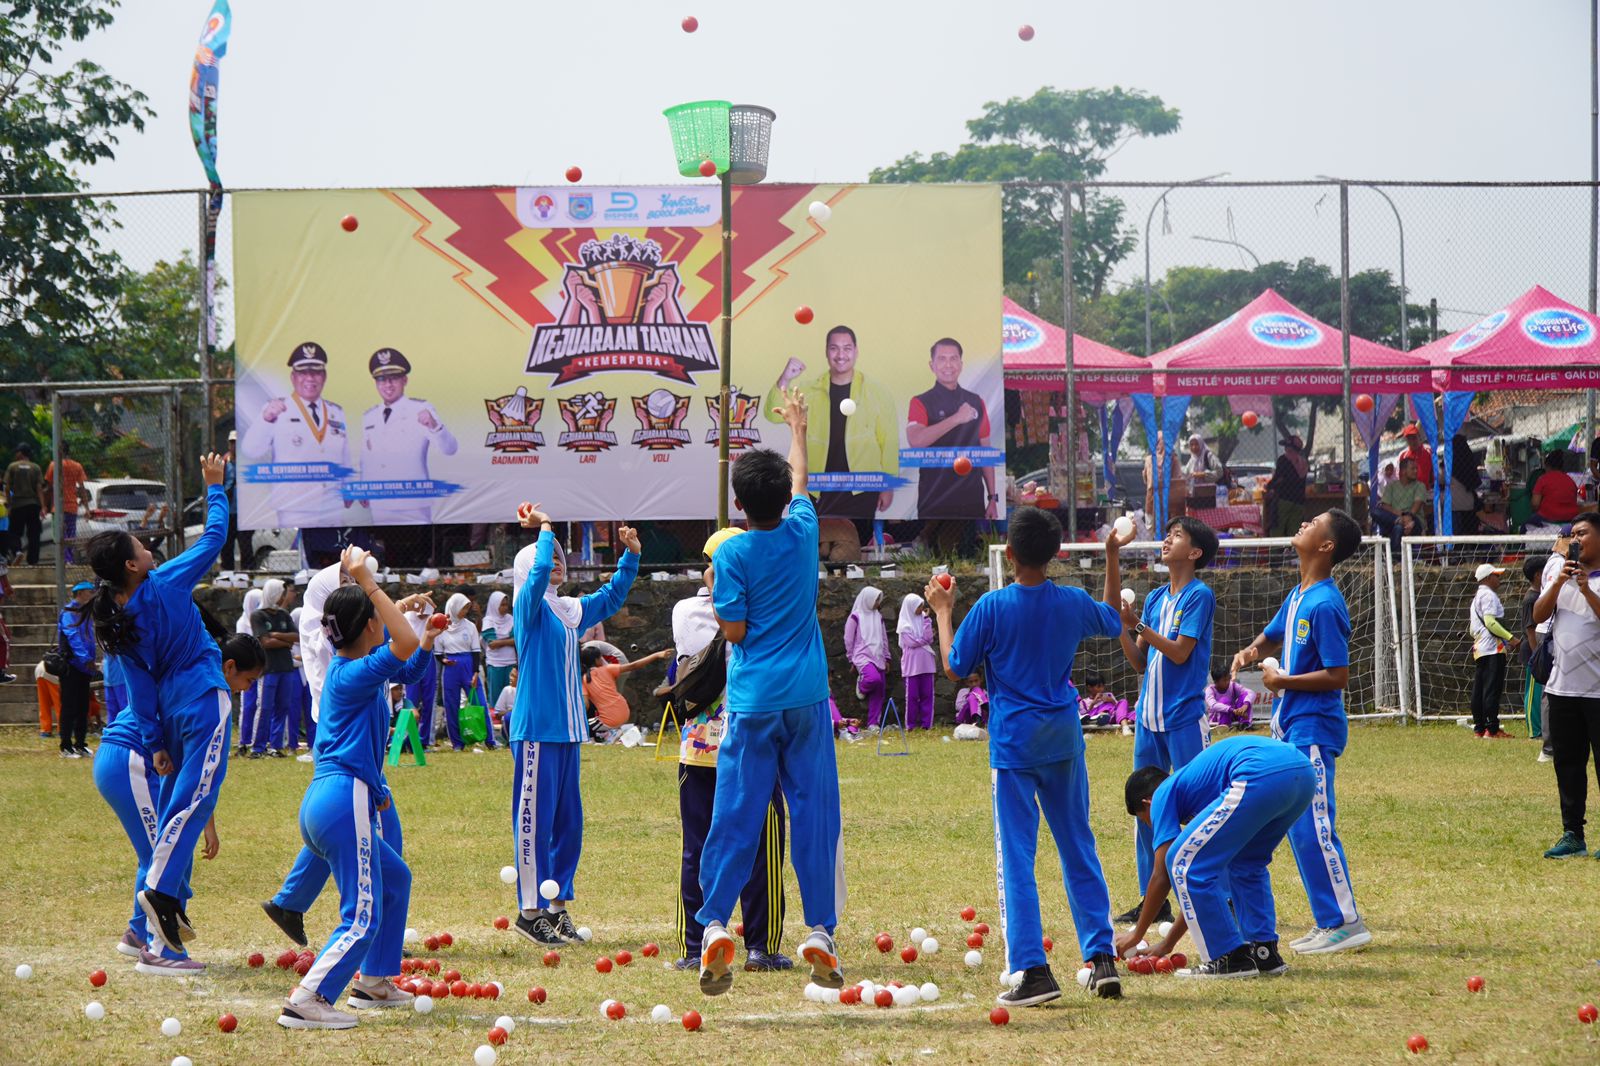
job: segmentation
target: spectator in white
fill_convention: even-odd
[[[1197,434],[1190,437],[1188,443],[1189,456],[1185,468],[1186,473],[1192,478],[1204,475],[1214,481],[1222,479],[1223,465],[1219,457],[1210,449],[1201,436]]]
[[[1567,555],[1555,554],[1547,561],[1542,577],[1543,591],[1534,605],[1534,623],[1550,622],[1549,635],[1553,653],[1553,665],[1545,690],[1549,708],[1548,724],[1563,827],[1561,839],[1543,854],[1552,859],[1587,856],[1585,837],[1588,763],[1591,751],[1600,751],[1600,512],[1584,512],[1572,519],[1572,539]]]
[[[1475,575],[1478,585],[1469,610],[1469,632],[1474,660],[1474,677],[1471,689],[1471,706],[1475,736],[1479,738],[1507,739],[1510,735],[1500,727],[1499,714],[1506,678],[1508,651],[1515,650],[1518,641],[1503,624],[1504,608],[1497,592],[1505,568],[1483,563],[1476,568]]]

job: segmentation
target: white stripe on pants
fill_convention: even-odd
[[[159,809],[155,798],[151,794],[146,776],[147,766],[145,757],[133,749],[129,749],[127,764],[128,781],[130,794],[138,807],[141,822],[145,829],[148,841],[153,851],[157,840],[159,824]]]
[[[1006,955],[1006,971],[1010,972],[1009,957],[1010,936],[1007,931],[1006,884],[1004,869],[1004,851],[1002,843],[998,797],[998,770],[991,768],[991,808],[993,823],[995,847],[996,876],[998,895],[998,922]]]
[[[352,807],[357,853],[359,857],[357,892],[358,905],[355,910],[355,919],[348,931],[325,948],[308,971],[300,986],[316,994],[332,968],[366,937],[375,907],[374,903],[372,817],[368,785],[359,779],[352,778]]]
[[[174,850],[190,820],[211,794],[216,773],[227,755],[226,741],[232,713],[231,700],[226,690],[215,690],[218,720],[199,757],[203,760],[197,785],[186,806],[180,810],[161,828],[160,837],[154,847],[150,866],[146,878],[146,887],[157,888],[174,857]],[[178,861],[187,864],[193,856],[181,856]],[[185,758],[196,757],[195,753],[185,752]]]
[[[1175,856],[1170,857],[1172,884],[1181,909],[1189,926],[1189,931],[1203,960],[1211,961],[1212,957],[1191,901],[1188,880],[1190,868],[1206,844],[1215,836],[1238,809],[1246,790],[1246,781],[1235,781],[1206,821],[1192,831]]]
[[[517,871],[518,905],[521,910],[536,910],[545,908],[548,904],[542,897],[539,890],[541,879],[538,868],[540,856],[537,838],[538,812],[538,770],[541,748],[539,742],[517,741],[521,751],[522,773],[518,785],[518,802],[515,839]]]

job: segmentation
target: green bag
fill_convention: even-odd
[[[464,744],[484,743],[488,736],[487,714],[484,705],[481,685],[475,683],[471,688],[467,704],[460,709],[458,716],[458,729]]]

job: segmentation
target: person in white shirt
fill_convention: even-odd
[[[471,617],[475,606],[470,598],[462,593],[455,593],[447,600],[444,612],[449,623],[435,643],[434,650],[442,659],[440,686],[445,714],[445,723],[453,750],[464,750],[458,715],[470,701],[472,686],[480,682],[483,650],[480,634]],[[486,739],[486,746],[492,748],[497,745],[491,732]]]
[[[490,595],[485,611],[481,634],[484,650],[487,687],[486,699],[489,706],[498,706],[501,691],[510,683],[510,676],[516,666],[516,655],[513,618],[510,597],[503,591],[496,591]]]
[[[502,740],[509,743],[509,721],[515,705],[516,693],[516,685],[518,673],[517,666],[510,667],[508,683],[502,688],[493,708],[495,721],[499,726],[499,734]]]
[[[277,511],[279,528],[326,528],[347,524],[346,510],[351,503],[342,500],[338,484],[349,468],[349,434],[342,406],[321,398],[327,377],[328,355],[319,343],[306,342],[296,346],[289,358],[293,395],[271,399],[244,432],[241,452],[274,465],[295,464],[328,464],[332,472],[326,479],[281,481],[272,490],[273,504]]]
[[[1564,835],[1544,855],[1549,859],[1587,856],[1584,828],[1586,811],[1588,764],[1591,750],[1600,750],[1600,513],[1592,511],[1578,514],[1572,521],[1572,540],[1567,555],[1553,554],[1542,573],[1542,591],[1534,606],[1534,624],[1550,622],[1548,639],[1553,650],[1553,664],[1545,689],[1549,709],[1547,734],[1551,745]]]
[[[1506,678],[1508,650],[1515,649],[1519,641],[1503,626],[1504,608],[1497,592],[1505,569],[1485,562],[1477,567],[1475,574],[1478,585],[1469,610],[1469,633],[1471,637],[1475,671],[1471,691],[1471,705],[1475,735],[1480,738],[1510,738],[1500,725],[1499,714]]]
[[[241,694],[239,737],[237,755],[246,756],[253,742],[256,715],[261,685],[260,679]],[[251,615],[261,608],[263,595],[261,588],[251,588],[245,592],[241,614],[235,626],[236,633],[252,634]]]
[[[417,481],[430,479],[428,460],[433,449],[446,456],[455,454],[459,444],[444,424],[432,402],[404,395],[412,367],[404,354],[393,348],[380,348],[369,358],[369,369],[381,401],[363,412],[360,475],[362,481]],[[432,497],[380,497],[367,501],[374,525],[426,525],[432,521]]]

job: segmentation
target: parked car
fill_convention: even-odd
[[[161,482],[135,478],[120,478],[85,481],[82,486],[88,497],[86,505],[80,507],[76,537],[83,539],[108,530],[131,530],[158,523],[146,519],[159,517],[167,502],[167,486]],[[42,543],[52,543],[54,538],[54,523],[48,520],[44,523]]]
[[[251,557],[247,569],[293,574],[301,568],[297,529],[274,529],[254,530],[251,535]],[[203,532],[205,498],[201,496],[188,501],[184,510],[185,543],[192,544]]]

